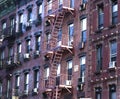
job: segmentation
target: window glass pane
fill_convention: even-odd
[[[30,83],[29,82],[29,74],[26,74],[26,84]]]
[[[23,23],[23,14],[21,14],[20,17],[20,23]]]
[[[60,63],[57,68],[57,76],[61,75],[60,74]]]
[[[63,4],[63,0],[59,0],[59,5]]]
[[[72,67],[72,60],[70,61],[68,61],[68,69],[71,69]]]
[[[80,58],[80,65],[84,65],[86,62],[86,57],[84,56]]]
[[[43,13],[42,12],[42,3],[39,7],[39,14]]]
[[[73,8],[74,6],[74,0],[70,0],[70,7]]]
[[[112,13],[113,12],[119,11],[118,10],[118,4],[117,4],[113,5]]]
[[[112,41],[114,42],[111,42],[111,54],[116,54],[117,52],[117,45],[116,41]]]
[[[48,10],[51,10],[52,8],[52,0],[49,0],[48,5]]]
[[[112,92],[111,95],[111,99],[117,99],[116,94],[116,92]]]
[[[7,25],[6,26],[6,22],[5,21],[2,25],[2,29],[4,30],[5,29]]]
[[[81,30],[83,31],[87,29],[87,18],[83,19],[81,21]]]

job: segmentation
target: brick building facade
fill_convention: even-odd
[[[0,25],[0,38],[1,42],[0,49],[0,98],[3,99],[83,99],[87,98],[98,99],[119,99],[119,61],[119,21],[120,21],[119,17],[120,13],[119,9],[120,1],[114,0],[80,0],[78,1],[72,0],[10,0],[12,1],[6,0],[4,1],[0,0]]]

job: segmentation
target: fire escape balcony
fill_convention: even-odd
[[[22,61],[22,54],[15,54],[11,56],[6,58],[5,61],[5,65],[6,69],[11,69],[16,67],[20,65],[21,65]]]
[[[3,30],[2,31],[2,35],[4,35],[4,39],[8,39],[11,40],[12,38],[12,41],[15,37],[15,32],[16,34],[15,30],[16,32],[15,25],[11,26],[10,26]]]

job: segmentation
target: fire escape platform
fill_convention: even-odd
[[[71,89],[73,87],[70,85],[59,85],[60,88],[67,88]]]

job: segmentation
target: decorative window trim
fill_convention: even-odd
[[[31,40],[32,36],[33,35],[29,35],[25,37],[25,39],[26,41]]]
[[[43,1],[44,0],[37,0],[36,2],[37,6],[41,5]]]
[[[24,10],[24,9],[20,10],[18,12],[19,16],[21,14],[23,14]]]
[[[40,68],[40,66],[35,66],[31,69],[35,70],[39,70]]]
[[[37,31],[39,32],[35,32],[34,35],[36,36],[40,36],[42,33],[42,31]]]
[[[30,71],[30,69],[27,69],[23,70],[23,73],[29,73]]]
[[[81,20],[88,17],[87,16],[86,14],[84,15],[82,15],[79,17],[80,19]]]
[[[33,4],[29,5],[25,8],[28,10],[32,10],[33,6]]]

